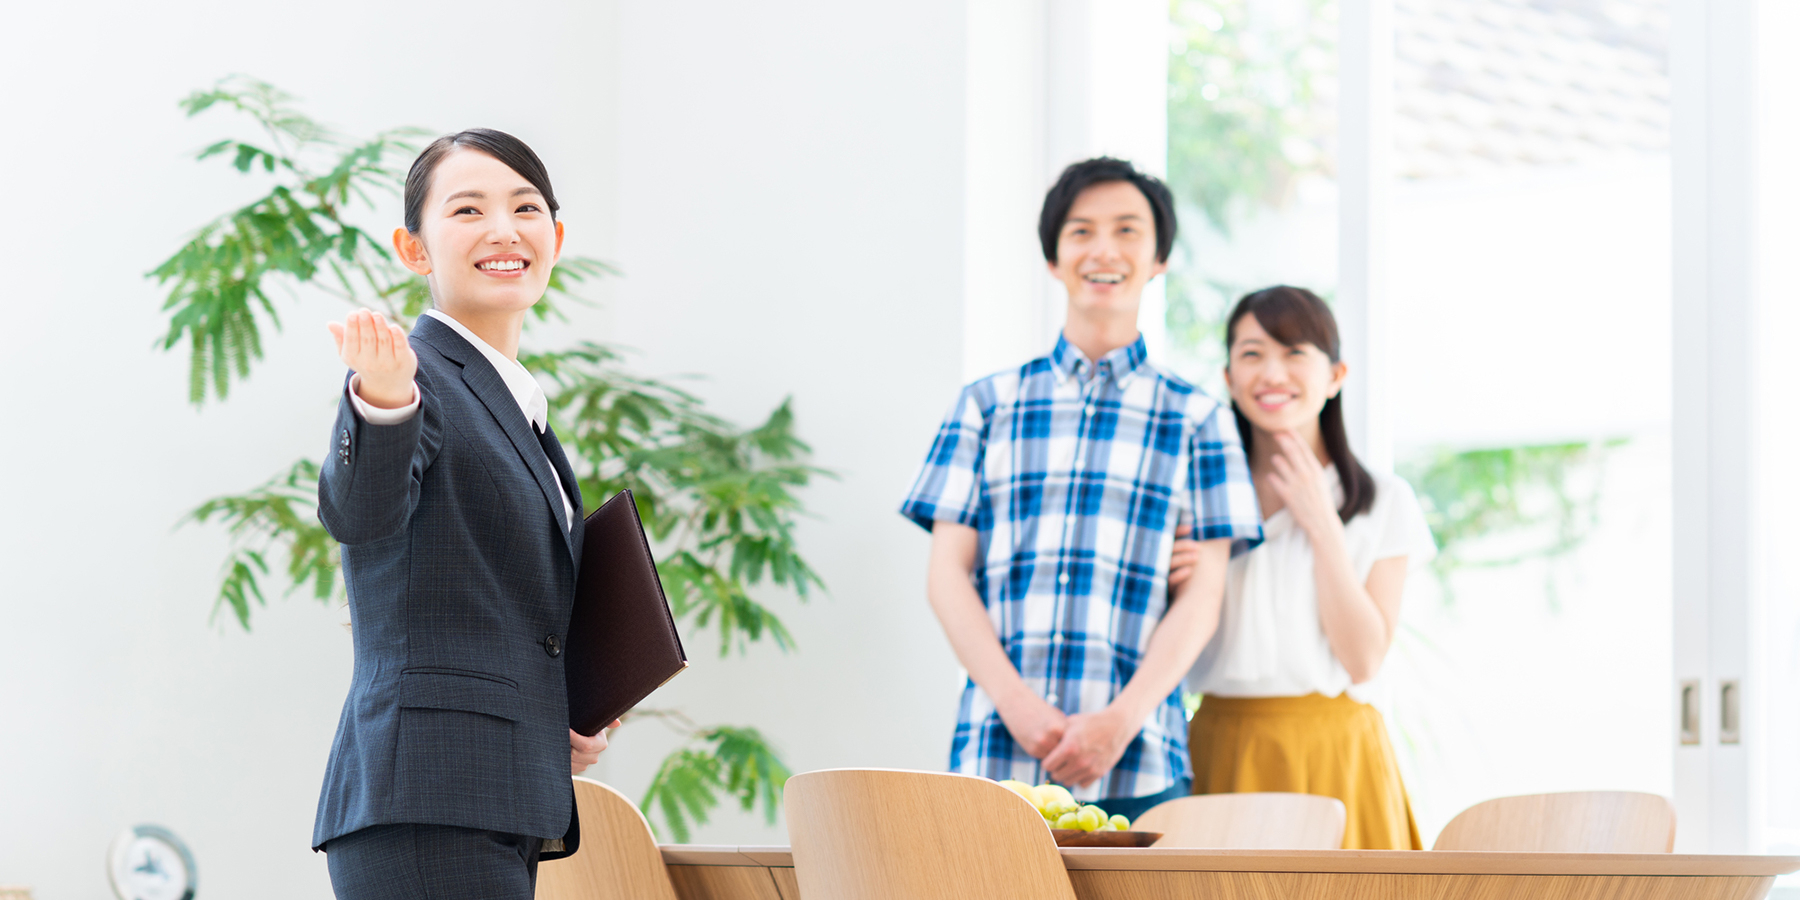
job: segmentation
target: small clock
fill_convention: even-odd
[[[113,891],[120,900],[193,900],[197,881],[194,858],[186,845],[169,830],[160,826],[145,824],[126,829],[116,837],[109,852],[107,872]]]

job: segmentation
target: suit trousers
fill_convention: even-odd
[[[338,900],[531,900],[535,892],[535,876],[543,839],[453,826],[414,824],[392,824],[368,827],[330,840],[324,848],[333,889]]]

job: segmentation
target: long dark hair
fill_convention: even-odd
[[[454,150],[465,147],[480,151],[507,165],[536,188],[541,195],[553,222],[560,207],[555,197],[545,166],[532,149],[520,139],[504,132],[485,128],[472,128],[457,133],[441,136],[428,145],[412,163],[406,179],[403,194],[404,225],[409,233],[418,234],[421,225],[423,204],[429,192],[434,172],[440,162]]]
[[[1225,336],[1228,359],[1239,321],[1250,315],[1275,340],[1288,347],[1310,344],[1325,353],[1334,364],[1340,361],[1341,346],[1337,325],[1329,307],[1314,293],[1302,288],[1280,285],[1249,293],[1239,301],[1228,319]],[[1344,500],[1338,511],[1343,522],[1371,509],[1376,492],[1374,479],[1355,457],[1350,448],[1345,425],[1340,394],[1327,400],[1319,416],[1321,435],[1329,456],[1334,464],[1343,490]],[[1232,407],[1246,454],[1250,452],[1254,429],[1233,400]]]

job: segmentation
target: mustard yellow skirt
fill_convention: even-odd
[[[1345,804],[1347,815],[1344,849],[1423,849],[1383,719],[1376,709],[1345,695],[1331,699],[1315,693],[1303,696],[1259,698],[1205,697],[1190,724],[1190,748],[1194,773],[1193,793],[1296,792],[1335,797]]]

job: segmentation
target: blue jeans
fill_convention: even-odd
[[[1095,802],[1110,815],[1123,815],[1134,822],[1146,811],[1163,802],[1187,796],[1191,793],[1192,783],[1190,779],[1182,778],[1165,791],[1146,796],[1102,799]]]

